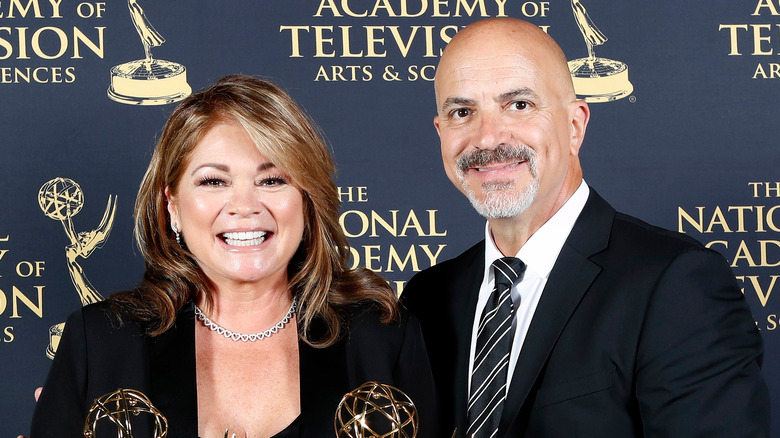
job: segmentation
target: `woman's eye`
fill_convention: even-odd
[[[266,178],[261,180],[259,184],[259,185],[264,186],[272,187],[287,184],[287,180],[281,177],[269,177],[271,178]]]
[[[221,186],[225,185],[225,183],[222,179],[216,178],[202,178],[204,179],[200,180],[199,185],[204,186],[212,186],[214,187]]]

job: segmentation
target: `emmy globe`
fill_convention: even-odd
[[[137,390],[120,388],[115,391],[104,395],[94,400],[86,418],[83,432],[85,438],[96,438],[98,423],[110,430],[115,429],[117,438],[133,438],[133,421],[138,427],[143,420],[151,424],[152,438],[165,438],[168,431],[167,419],[154,407],[146,395]],[[146,430],[136,429],[136,435],[149,436]]]
[[[419,421],[417,411],[411,399],[402,391],[392,386],[371,381],[344,395],[337,409],[334,424],[337,438],[413,438],[417,435]]]
[[[38,193],[38,202],[41,209],[46,216],[61,223],[70,243],[65,248],[65,254],[70,277],[83,305],[100,301],[104,298],[93,286],[87,277],[85,271],[78,260],[87,258],[96,250],[102,247],[110,235],[116,211],[117,197],[113,195],[109,195],[105,212],[101,221],[97,228],[89,231],[76,232],[71,218],[82,210],[84,203],[84,194],[78,183],[68,178],[57,177],[43,184]],[[66,323],[58,323],[49,328],[49,344],[46,350],[46,356],[50,359],[54,359]]]

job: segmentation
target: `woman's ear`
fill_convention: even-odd
[[[178,215],[178,211],[176,201],[176,197],[172,193],[170,187],[166,187],[164,191],[165,196],[167,201],[167,209],[171,220],[171,224],[172,228],[178,229],[179,219]]]

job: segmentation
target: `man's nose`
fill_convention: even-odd
[[[474,145],[480,149],[488,150],[493,149],[499,145],[508,143],[511,137],[508,125],[501,115],[493,112],[483,112],[479,116],[478,130],[476,136]]]

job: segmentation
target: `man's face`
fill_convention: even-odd
[[[479,213],[489,218],[517,217],[535,205],[538,211],[554,204],[559,197],[570,166],[580,144],[572,140],[572,106],[566,98],[559,77],[544,69],[549,61],[541,50],[506,50],[502,44],[466,44],[456,46],[442,60],[436,78],[436,89],[438,113],[434,121],[440,137],[443,161],[448,177],[468,198]]]

